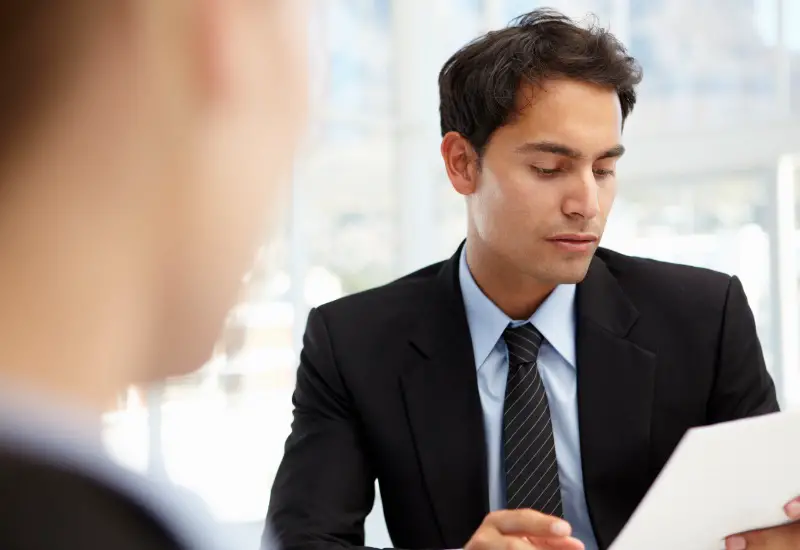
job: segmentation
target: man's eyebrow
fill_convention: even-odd
[[[541,141],[537,142],[530,142],[522,144],[516,148],[516,152],[523,154],[533,152],[541,152],[554,154],[574,159],[582,159],[586,156],[579,151],[565,145],[554,142],[546,141]],[[616,158],[622,156],[626,149],[620,144],[609,149],[598,156],[596,160],[611,158]]]
[[[598,160],[610,158],[618,158],[625,154],[625,146],[619,144],[606,151],[596,158]]]

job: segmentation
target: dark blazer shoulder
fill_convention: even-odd
[[[373,325],[385,321],[390,321],[417,311],[420,306],[430,303],[443,289],[438,283],[441,272],[447,262],[443,261],[425,267],[386,284],[343,297],[315,308],[325,319],[335,323],[343,322],[360,325],[365,324]]]
[[[382,286],[356,293],[312,309],[309,314],[304,337],[305,354],[301,359],[311,360],[320,371],[326,372],[329,378],[346,377],[348,386],[366,383],[377,384],[373,376],[383,377],[401,370],[411,334],[417,333],[421,322],[433,318],[446,322],[453,318],[449,310],[452,292],[443,282],[453,268],[452,259],[428,266]]]
[[[117,550],[178,550],[182,548],[147,511],[112,488],[75,469],[59,465],[50,460],[41,460],[30,454],[3,447],[0,451],[0,509],[0,548],[11,550],[20,549],[53,549],[113,548]]]
[[[617,282],[636,307],[644,303],[651,303],[668,309],[690,306],[695,312],[699,308],[709,307],[721,311],[725,304],[733,276],[710,269],[627,255],[600,247],[597,252],[595,261],[600,261]]]

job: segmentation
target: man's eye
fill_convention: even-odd
[[[613,170],[601,169],[595,169],[594,172],[595,176],[600,177],[609,177],[614,175],[614,171]]]
[[[533,170],[538,174],[542,176],[553,176],[561,172],[561,170],[557,169],[544,168],[533,166]]]

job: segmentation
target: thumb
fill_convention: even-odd
[[[788,517],[793,520],[800,520],[800,496],[787,504],[784,509]]]

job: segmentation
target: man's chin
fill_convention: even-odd
[[[558,270],[552,273],[553,284],[577,284],[583,281],[587,275],[591,264],[591,257],[584,259],[576,260],[566,262],[560,266]]]

